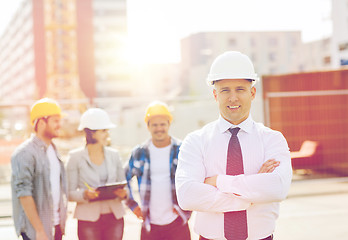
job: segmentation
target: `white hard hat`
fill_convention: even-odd
[[[78,128],[79,132],[80,131],[86,128],[87,128],[91,130],[95,130],[108,129],[116,127],[116,125],[112,123],[109,117],[109,116],[105,110],[98,108],[91,108],[87,110],[87,111],[83,113],[80,120],[80,124]]]
[[[213,85],[214,81],[225,79],[248,79],[252,80],[253,85],[258,79],[257,75],[255,72],[254,67],[249,57],[239,52],[235,51],[227,51],[216,58],[213,62],[211,66],[210,71],[208,75],[207,80],[208,85]]]

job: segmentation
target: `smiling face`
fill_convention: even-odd
[[[38,128],[39,135],[43,137],[42,138],[50,140],[59,136],[60,125],[61,121],[61,117],[58,115],[54,115],[46,118],[41,118],[37,124],[39,125]]]
[[[109,130],[107,129],[103,129],[101,130],[96,130],[93,134],[93,138],[97,141],[95,142],[101,145],[106,146],[108,145],[109,134]]]
[[[152,142],[153,142],[155,146],[164,146],[168,145],[169,142],[170,144],[169,127],[170,127],[169,118],[165,116],[154,116],[149,120],[148,125],[148,129],[151,134],[152,138]]]
[[[215,87],[213,92],[215,99],[218,103],[221,116],[227,121],[235,125],[237,125],[247,119],[249,115],[251,107],[251,101],[255,98],[256,90],[252,85],[250,81],[245,79],[226,79],[217,81],[214,85]]]

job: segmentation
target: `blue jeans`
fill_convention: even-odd
[[[79,240],[122,240],[123,233],[124,227],[124,218],[118,219],[115,218],[114,214],[110,213],[111,214],[102,214],[99,219],[95,222],[78,220],[78,236]]]

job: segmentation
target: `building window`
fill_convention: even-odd
[[[348,65],[348,60],[346,59],[340,59],[340,65],[343,66]]]
[[[268,57],[269,61],[273,62],[276,61],[276,54],[273,52],[272,52],[268,54]]]
[[[329,56],[325,56],[323,59],[323,64],[326,65],[330,64],[331,62],[331,57]]]
[[[254,38],[250,38],[250,46],[252,47],[256,46],[256,42]]]
[[[348,42],[343,43],[339,44],[339,50],[342,51],[348,49]]]
[[[297,46],[298,43],[296,38],[291,38],[290,43],[292,47],[293,45],[293,47]]]
[[[252,52],[251,57],[252,62],[256,62],[257,60],[256,54],[254,52],[253,54]]]
[[[269,41],[269,46],[273,47],[271,46],[277,46],[278,43],[277,38],[273,37],[274,38],[270,38]]]
[[[322,41],[323,47],[325,47],[330,45],[330,39],[326,39]]]
[[[228,40],[228,43],[230,47],[233,47],[237,45],[237,43],[236,39],[232,38]]]
[[[301,63],[298,67],[298,71],[301,72],[305,71],[305,66],[302,64]]]
[[[270,68],[269,70],[269,74],[276,74],[277,73],[277,69],[273,67],[274,68]]]

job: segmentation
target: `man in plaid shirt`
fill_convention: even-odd
[[[169,136],[168,131],[172,120],[172,116],[165,104],[161,102],[154,102],[148,106],[145,118],[145,121],[151,134],[152,138],[140,145],[136,146],[132,152],[126,171],[126,176],[130,192],[127,204],[137,217],[143,220],[141,235],[141,240],[157,240],[155,239],[182,240],[191,239],[189,228],[187,222],[192,212],[184,211],[178,206],[175,185],[175,176],[178,160],[178,154],[181,142],[179,140]],[[136,176],[138,181],[138,188],[141,201],[141,208],[135,200],[134,200],[130,183],[133,176]]]

